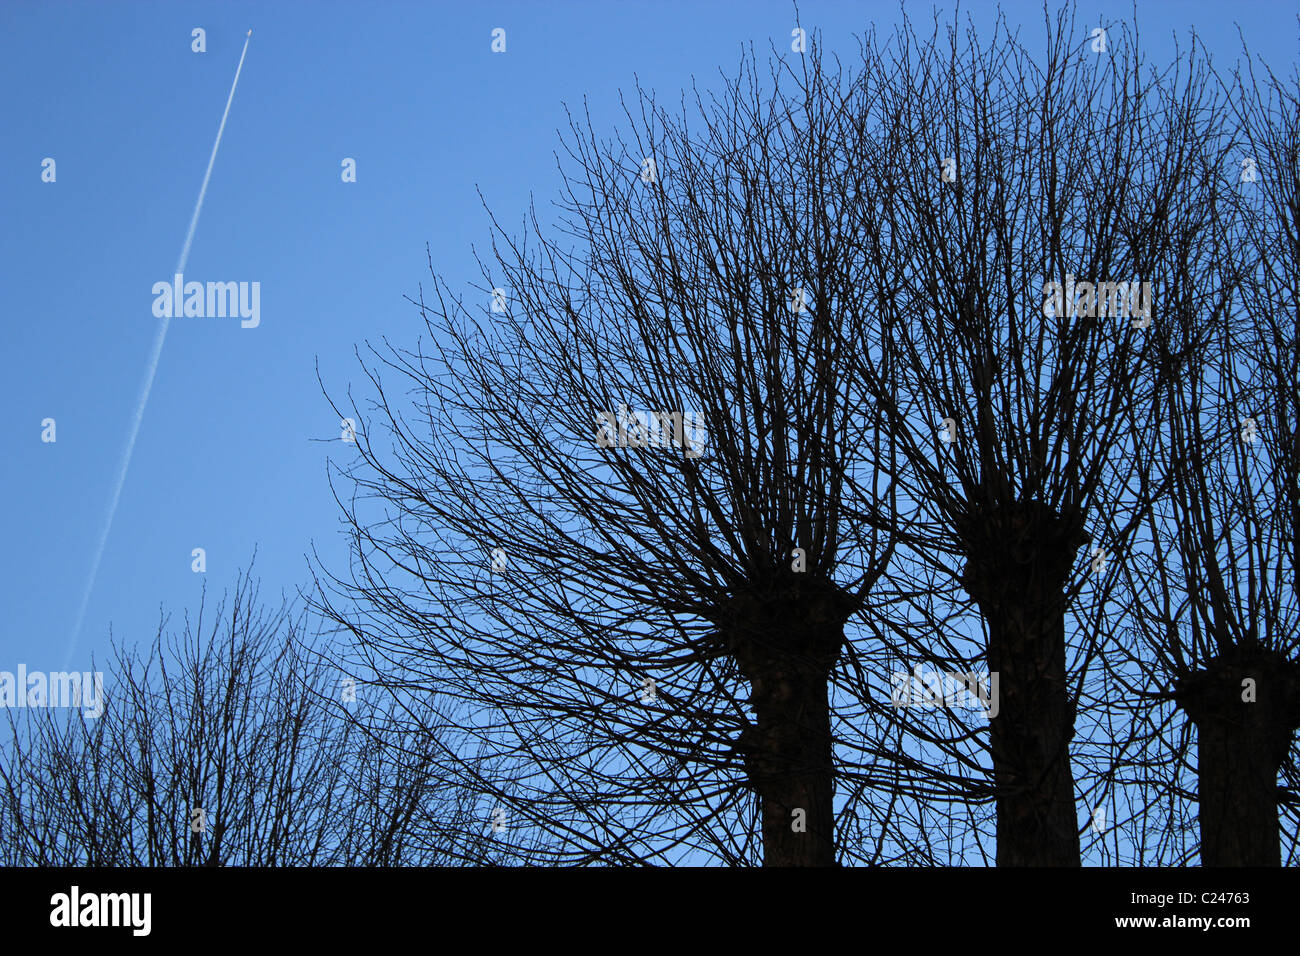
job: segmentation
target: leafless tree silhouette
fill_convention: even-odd
[[[1300,133],[1295,85],[1270,75],[1257,81],[1247,54],[1244,67],[1226,84],[1232,105],[1230,151],[1206,171],[1211,194],[1201,199],[1205,227],[1188,257],[1210,265],[1186,270],[1215,301],[1168,324],[1161,357],[1178,373],[1166,377],[1159,399],[1164,424],[1143,443],[1144,470],[1164,487],[1125,566],[1128,617],[1142,644],[1130,651],[1131,664],[1144,678],[1133,697],[1165,715],[1171,707],[1188,720],[1174,734],[1163,716],[1150,728],[1177,756],[1166,774],[1171,798],[1187,790],[1186,776],[1195,771],[1200,861],[1213,867],[1280,864],[1279,799],[1294,805],[1294,732],[1300,725],[1300,642],[1296,580],[1300,476],[1297,311],[1300,209]],[[1281,771],[1287,770],[1291,786],[1279,789]],[[1195,730],[1195,764],[1190,762],[1191,731]]]
[[[889,518],[909,551],[932,565],[942,581],[958,582],[981,615],[986,666],[1000,677],[1000,709],[987,738],[997,811],[997,862],[1001,865],[1079,865],[1081,824],[1069,745],[1107,639],[1102,610],[1115,580],[1107,558],[1123,550],[1156,490],[1137,464],[1136,443],[1160,421],[1156,393],[1175,370],[1161,348],[1165,326],[1204,306],[1199,270],[1188,273],[1184,246],[1200,229],[1219,142],[1214,123],[1225,111],[1210,75],[1193,51],[1160,76],[1138,56],[1136,30],[1108,24],[1105,54],[1067,10],[1047,23],[1047,54],[1034,53],[1003,28],[989,37],[955,30],[920,40],[908,29],[898,38],[898,68],[872,93],[870,123],[890,133],[864,163],[878,182],[858,221],[882,342],[879,356],[863,354],[861,371],[885,419],[902,470],[889,472],[901,509]]]
[[[454,842],[442,828],[455,825],[456,803],[439,784],[432,753],[413,753],[391,734],[389,715],[356,696],[322,662],[304,630],[305,616],[288,605],[264,606],[247,571],[230,597],[186,620],[182,632],[163,638],[164,623],[147,655],[119,648],[107,676],[103,714],[95,718],[80,711],[28,710],[22,720],[11,716],[9,745],[0,752],[0,854],[5,865],[174,866],[389,865],[484,861],[471,846]]]
[[[751,832],[761,832],[763,861],[775,865],[830,865],[836,861],[832,674],[847,642],[845,626],[866,604],[891,552],[889,533],[847,520],[849,498],[887,501],[875,414],[850,370],[867,343],[838,329],[839,315],[863,311],[868,296],[851,222],[855,157],[863,152],[861,89],[821,64],[815,40],[804,61],[773,64],[766,90],[751,55],[720,97],[696,99],[699,121],[674,118],[645,92],[627,114],[634,136],[602,145],[589,123],[572,122],[560,228],[552,239],[533,217],[529,237],[515,241],[498,228],[479,318],[440,281],[420,303],[431,337],[427,348],[374,353],[417,392],[412,419],[373,373],[382,433],[367,414],[346,509],[355,541],[353,573],[322,606],[385,660],[366,662],[401,689],[414,678],[456,704],[508,781],[478,780],[490,803],[559,838],[551,859],[656,861],[692,848],[731,862],[755,860]]]

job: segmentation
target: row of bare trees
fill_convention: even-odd
[[[8,863],[328,864],[413,863],[885,865],[1274,864],[1293,861],[1300,824],[1300,583],[1300,85],[1248,60],[1224,74],[1197,40],[1159,68],[1143,59],[1135,24],[1107,24],[1103,43],[1067,9],[1044,13],[1043,43],[943,22],[865,37],[851,67],[811,44],[761,65],[751,49],[734,77],[673,111],[641,88],[611,139],[588,116],[570,117],[555,223],[531,214],[517,236],[496,222],[480,288],[468,299],[437,275],[416,302],[429,338],[368,353],[369,401],[334,410],[359,422],[354,457],[333,475],[352,550],[346,572],[318,559],[308,608],[261,613],[248,588],[173,644],[119,655],[107,711],[98,721],[29,715],[0,761],[0,845]],[[986,675],[986,714],[932,698],[915,707],[890,690],[913,669]],[[330,624],[327,648],[308,639],[306,612]],[[339,681],[356,680],[357,702],[341,701]]]
[[[1230,76],[1214,68],[1198,40],[1158,69],[1142,59],[1135,25],[1109,24],[1103,46],[1066,10],[1044,17],[1045,47],[998,26],[991,35],[936,22],[929,35],[908,22],[883,41],[868,35],[851,70],[810,49],[773,58],[766,77],[751,53],[735,78],[677,113],[639,89],[622,132],[605,139],[588,117],[571,119],[555,224],[531,216],[518,237],[497,223],[480,290],[468,300],[438,276],[417,302],[430,337],[414,347],[370,351],[370,404],[341,411],[364,422],[356,460],[340,470],[355,559],[346,575],[322,570],[317,608],[346,629],[377,688],[397,700],[422,694],[467,733],[478,772],[466,784],[511,811],[517,858],[533,862],[954,863],[1078,866],[1083,858],[1134,863],[1275,864],[1294,855],[1297,626],[1300,121],[1295,77],[1280,79],[1247,60]],[[998,675],[998,715],[894,706],[886,681],[916,663]],[[674,415],[706,423],[702,442]]]
[[[101,713],[37,708],[11,713],[5,746],[0,749],[0,865],[77,866],[198,866],[423,865],[486,861],[483,839],[461,840],[473,810],[439,772],[428,729],[418,737],[403,737],[397,715],[384,711],[321,657],[322,646],[306,615],[288,603],[264,604],[249,572],[212,608],[205,603],[173,633],[164,619],[156,640],[143,656],[136,648],[117,648],[107,672]]]

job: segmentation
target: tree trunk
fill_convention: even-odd
[[[1201,848],[1201,861],[1204,866],[1281,866],[1279,817],[1277,799],[1279,770],[1289,748],[1293,732],[1300,724],[1300,668],[1278,653],[1264,648],[1233,648],[1208,662],[1205,668],[1177,682],[1175,699],[1197,726]]]
[[[962,582],[979,606],[989,629],[988,668],[999,675],[998,715],[990,720],[990,742],[996,792],[997,866],[1080,866],[1080,842],[1069,748],[1074,729],[1075,709],[1067,687],[1063,596],[1076,550],[1085,542],[1074,523],[1065,521],[1045,506],[1018,503],[994,513],[981,513],[968,531],[969,557]]]
[[[836,866],[834,823],[834,766],[828,691],[829,677],[843,643],[846,599],[829,585],[821,589],[813,585],[796,594],[763,601],[750,598],[732,601],[733,619],[727,645],[751,685],[750,701],[756,720],[742,734],[736,749],[742,754],[749,783],[759,797],[765,866]]]
[[[758,721],[742,737],[748,775],[759,796],[765,866],[835,866],[836,859],[833,810],[834,774],[826,680],[829,673],[816,674],[812,669],[791,667],[754,680],[755,689],[752,699]]]

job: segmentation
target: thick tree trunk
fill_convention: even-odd
[[[990,722],[990,735],[997,792],[997,865],[1002,866],[1080,866],[1080,848],[1069,747],[1074,732],[1074,708],[1066,686],[1063,612],[1047,612],[1045,604],[1026,594],[1022,606],[1004,606],[986,613],[990,631],[988,654],[989,670],[1000,675],[999,713]],[[1059,584],[1053,591],[1059,605],[1061,592]]]
[[[1281,866],[1281,853],[1277,798],[1279,770],[1300,720],[1300,669],[1280,654],[1262,648],[1233,648],[1211,661],[1202,670],[1179,681],[1175,689],[1176,700],[1197,726],[1201,848],[1201,863],[1206,866]]]
[[[843,643],[843,625],[847,615],[845,599],[830,586],[810,585],[795,596],[785,595],[769,600],[741,599],[732,602],[733,623],[726,644],[751,685],[751,701],[756,721],[743,732],[736,749],[742,754],[750,784],[759,797],[765,866],[833,866],[837,863],[834,824],[834,766],[828,691],[829,677]]]
[[[989,628],[988,668],[999,675],[998,713],[990,722],[990,742],[996,790],[997,866],[1080,866],[1080,842],[1069,748],[1074,729],[1075,710],[1066,678],[1063,594],[1076,550],[1085,542],[1074,524],[1062,520],[1049,509],[1029,503],[978,516],[979,527],[966,539],[973,544],[962,583],[978,604]]]
[[[747,771],[759,796],[765,866],[835,866],[836,857],[833,810],[834,774],[826,673],[803,667],[788,667],[754,679],[755,689],[751,699],[758,721],[743,737]]]

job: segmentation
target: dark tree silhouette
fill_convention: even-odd
[[[1148,702],[1171,704],[1194,725],[1201,863],[1213,866],[1280,865],[1279,778],[1300,723],[1300,638],[1296,583],[1300,402],[1297,330],[1300,205],[1300,127],[1295,84],[1270,75],[1257,81],[1252,70],[1227,84],[1233,111],[1221,155],[1206,167],[1207,194],[1200,198],[1205,228],[1186,245],[1187,309],[1162,337],[1163,359],[1173,368],[1159,397],[1167,427],[1151,432],[1143,454],[1146,473],[1160,477],[1163,488],[1126,570],[1128,612],[1144,646],[1134,657],[1153,692],[1143,695]]]
[[[484,857],[447,836],[457,831],[455,795],[440,785],[431,752],[412,753],[391,730],[390,715],[356,695],[318,657],[304,630],[305,616],[287,604],[270,608],[259,601],[257,587],[246,571],[230,597],[186,620],[181,633],[164,638],[165,619],[147,656],[120,648],[107,675],[103,714],[89,718],[81,711],[29,710],[22,719],[11,716],[7,745],[0,753],[0,859],[4,864],[52,866],[383,865],[444,863]]]
[[[365,413],[347,515],[356,541],[353,579],[335,583],[363,609],[327,599],[322,606],[385,657],[391,684],[407,687],[413,672],[482,719],[481,744],[515,767],[511,784],[478,781],[493,800],[562,838],[565,859],[663,859],[645,840],[707,848],[729,861],[753,859],[740,785],[756,793],[764,863],[831,866],[836,860],[831,679],[847,639],[845,625],[862,608],[890,555],[890,534],[848,521],[849,499],[889,497],[879,479],[876,417],[850,370],[867,343],[838,328],[842,315],[863,312],[870,294],[849,229],[862,132],[855,124],[862,90],[821,66],[815,40],[803,61],[775,64],[766,90],[749,60],[718,99],[697,98],[699,120],[674,119],[645,92],[628,116],[636,138],[602,146],[591,127],[572,122],[560,229],[552,239],[536,223],[526,241],[497,233],[478,318],[439,281],[420,303],[431,337],[428,347],[381,356],[418,394],[412,420],[372,373],[382,433]]]
[[[1109,24],[1106,54],[1094,50],[1087,31],[1064,11],[1048,24],[1047,54],[1035,56],[1013,36],[950,32],[947,42],[900,34],[897,71],[869,97],[872,124],[890,133],[865,163],[882,182],[856,224],[875,297],[873,319],[881,328],[880,356],[865,355],[861,370],[884,417],[903,470],[890,472],[901,507],[891,526],[913,551],[966,591],[984,620],[987,668],[1000,676],[1001,704],[988,738],[996,800],[998,865],[1079,865],[1080,827],[1070,752],[1082,689],[1104,640],[1094,602],[1104,602],[1111,582],[1088,586],[1110,554],[1121,550],[1150,501],[1133,453],[1136,438],[1157,425],[1156,391],[1169,369],[1158,360],[1160,328],[1184,303],[1173,271],[1181,237],[1201,221],[1206,134],[1213,130],[1206,70],[1187,57],[1188,76],[1161,81],[1137,57],[1135,32]],[[941,422],[953,440],[940,441]]]

